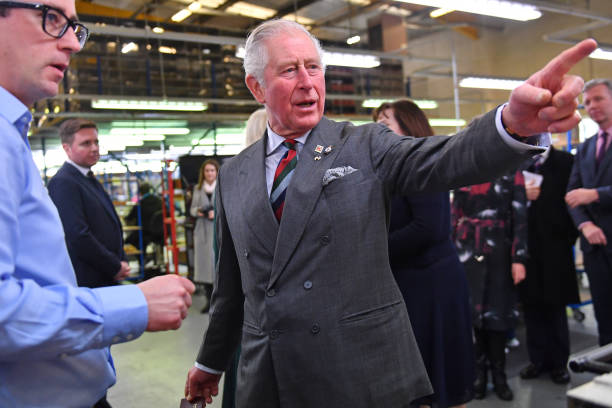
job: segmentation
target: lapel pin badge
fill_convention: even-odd
[[[317,145],[314,150],[315,152],[321,154],[323,150],[323,146],[319,145]]]
[[[328,146],[327,146],[324,151],[325,154],[329,154],[332,151],[333,147],[332,145]]]
[[[315,162],[316,161],[321,160],[321,156],[319,155],[318,155],[314,157]]]

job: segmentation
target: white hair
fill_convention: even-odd
[[[310,33],[300,24],[290,20],[278,19],[274,19],[265,22],[256,27],[247,38],[245,46],[244,69],[246,75],[252,75],[261,85],[265,85],[264,80],[264,71],[268,61],[267,49],[265,42],[272,37],[292,31],[299,31],[305,33],[311,40],[317,52],[324,72],[325,68],[323,61],[323,52],[319,40]]]

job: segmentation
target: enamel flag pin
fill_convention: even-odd
[[[317,145],[314,150],[316,153],[320,153],[319,154],[323,152],[323,146],[319,145]]]
[[[321,156],[319,155],[318,155],[314,157],[315,162],[316,161],[321,160]]]
[[[328,146],[324,149],[324,153],[327,154],[328,154],[332,151],[333,147],[334,146],[330,145]]]

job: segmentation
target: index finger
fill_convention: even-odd
[[[545,77],[557,77],[560,79],[569,72],[571,68],[594,51],[597,47],[597,42],[593,39],[586,39],[559,54],[548,63],[540,72]]]

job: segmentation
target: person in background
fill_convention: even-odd
[[[583,103],[589,116],[600,126],[598,132],[579,145],[574,160],[565,198],[572,218],[580,233],[580,247],[583,253],[584,268],[588,278],[595,316],[597,321],[600,347],[612,342],[612,154],[609,147],[612,140],[612,81],[608,79],[595,79],[584,84]]]
[[[253,112],[249,117],[246,123],[245,136],[245,147],[247,147],[263,137],[264,133],[266,130],[267,120],[267,116],[265,108],[261,108]]]
[[[526,179],[525,185],[528,202],[527,219],[529,257],[526,264],[526,279],[518,287],[523,308],[526,331],[526,342],[530,363],[520,371],[520,375],[524,380],[538,377],[544,371],[549,371],[553,383],[566,384],[571,380],[566,367],[570,351],[570,341],[566,310],[566,305],[580,303],[579,297],[576,272],[573,254],[573,246],[578,236],[578,232],[571,219],[564,199],[572,167],[573,157],[570,153],[558,150],[551,146],[546,152],[527,161],[523,167],[526,171],[526,177],[536,174],[542,176],[541,185],[534,180]]]
[[[194,268],[194,275],[193,279],[197,286],[201,286],[207,299],[206,303],[200,313],[206,313],[209,311],[213,286],[214,276],[214,256],[213,249],[214,193],[219,165],[214,159],[208,159],[201,164],[198,182],[194,187],[190,210],[190,214],[196,218],[196,222],[194,232],[194,251],[195,255]]]
[[[130,269],[123,247],[123,231],[121,222],[116,212],[111,198],[90,169],[99,161],[98,131],[95,122],[77,118],[64,121],[59,129],[62,146],[68,158],[48,184],[49,195],[57,208],[63,225],[67,247],[76,275],[78,285],[94,288],[113,285],[127,277]]]
[[[77,20],[74,0],[41,0],[40,4],[0,1],[0,135],[0,255],[0,406],[27,408],[47,407],[77,408],[97,406],[117,377],[108,346],[138,338],[144,330],[153,331],[177,329],[186,316],[194,286],[189,280],[173,275],[158,277],[136,285],[122,285],[94,289],[78,286],[64,238],[64,233],[58,213],[45,188],[32,157],[27,135],[32,115],[27,107],[40,99],[55,96],[73,54],[82,49],[88,37],[88,29]]]
[[[141,182],[139,186],[140,225],[142,233],[142,248],[140,248],[139,235],[139,231],[132,231],[126,239],[126,242],[138,248],[146,253],[147,246],[152,242],[161,245],[163,242],[163,221],[161,213],[162,211],[162,201],[160,197],[156,195],[152,185],[147,182]],[[138,206],[134,206],[124,219],[127,224],[134,225],[138,225]]]
[[[237,407],[310,407],[314,406],[396,408],[433,392],[412,332],[406,308],[388,263],[388,204],[392,194],[408,195],[418,191],[441,191],[467,184],[480,183],[505,172],[548,146],[551,136],[540,132],[564,131],[578,123],[575,98],[584,83],[579,77],[567,75],[568,70],[597,47],[594,40],[585,40],[561,54],[512,91],[509,103],[490,112],[453,137],[402,138],[377,123],[359,126],[325,119],[325,81],[321,45],[301,24],[276,18],[262,23],[251,32],[245,44],[245,82],[257,101],[265,105],[269,123],[265,137],[225,163],[219,175],[216,193],[216,220],[219,255],[209,323],[196,359],[187,376],[184,393],[188,401],[211,403],[222,375],[240,342],[242,353],[238,370]]]
[[[490,182],[455,189],[452,205],[453,236],[459,257],[464,267],[469,284],[475,342],[476,364],[476,379],[474,383],[474,397],[481,400],[486,394],[488,368],[490,367],[495,394],[502,400],[513,400],[513,394],[507,383],[505,368],[505,348],[508,330],[516,325],[518,314],[514,287],[525,278],[525,263],[527,259],[527,244],[526,201],[523,177],[522,172],[512,172]]]
[[[464,405],[473,398],[473,384],[475,373],[469,295],[466,277],[450,236],[450,201],[448,192],[414,194],[407,196],[392,196],[389,232],[389,260],[392,272],[403,296],[416,340],[434,391],[433,396],[420,399],[417,404],[442,408]],[[374,111],[373,117],[376,122],[386,125],[389,129],[401,136],[428,137],[434,134],[424,113],[413,101],[399,100],[392,103],[384,103]]]

